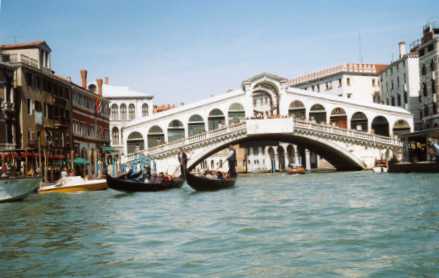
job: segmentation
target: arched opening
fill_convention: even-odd
[[[355,129],[355,130],[367,132],[368,130],[368,119],[366,115],[362,112],[357,112],[353,114],[351,120],[351,129]]]
[[[127,110],[126,103],[125,105],[124,103],[120,105],[120,117],[122,121],[126,121],[127,119]]]
[[[347,115],[344,109],[339,107],[337,107],[332,110],[330,118],[330,124],[341,128],[347,128]]]
[[[283,147],[282,146],[278,146],[277,151],[278,155],[279,167],[278,167],[280,171],[284,171],[285,169],[285,152]]]
[[[144,150],[144,141],[143,137],[140,132],[133,132],[128,136],[127,141],[127,149],[128,153],[133,153],[139,151]]]
[[[400,135],[405,133],[409,133],[411,129],[410,130],[410,125],[404,120],[399,120],[394,124],[393,129],[393,134],[396,135],[400,136]]]
[[[168,142],[172,142],[175,141],[182,139],[184,139],[185,135],[185,131],[184,126],[182,122],[178,120],[174,120],[170,122],[168,126]]]
[[[245,111],[243,106],[239,103],[234,103],[230,105],[228,112],[229,125],[235,125],[240,123],[244,121],[245,119]]]
[[[148,132],[148,148],[149,148],[164,144],[165,143],[164,139],[165,137],[162,128],[156,125],[152,127],[151,127]]]
[[[372,128],[375,134],[385,136],[389,136],[389,124],[386,118],[382,116],[378,116],[374,118],[372,122]]]
[[[143,103],[142,106],[142,117],[147,117],[149,114],[149,108],[147,103]]]
[[[119,131],[117,127],[113,127],[112,132],[112,144],[115,145],[119,145]]]
[[[279,114],[279,93],[276,85],[270,82],[262,82],[254,86],[254,92],[252,93],[253,103],[254,116],[265,116],[269,117],[276,114]]]
[[[287,149],[288,165],[292,165],[295,164],[295,151],[294,146],[290,144],[291,145],[288,145]]]
[[[133,104],[129,104],[129,120],[134,120],[135,118],[135,105]]]
[[[316,123],[320,123],[325,124],[326,122],[326,111],[324,107],[322,105],[318,104],[314,104],[311,108],[309,114],[309,118],[311,121],[315,121]]]
[[[225,117],[223,113],[220,109],[214,109],[209,113],[208,120],[208,130],[215,130],[221,128],[225,126]]]
[[[119,116],[118,105],[114,103],[113,105],[112,103],[111,110],[111,120],[119,120]]]
[[[189,137],[205,132],[205,124],[203,119],[200,115],[196,114],[197,115],[193,115],[189,118],[188,125],[188,133]]]
[[[306,116],[306,110],[304,105],[303,102],[296,100],[292,102],[291,102],[289,106],[288,115],[297,119],[304,120],[305,120]]]

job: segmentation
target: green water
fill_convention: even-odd
[[[439,276],[439,175],[404,174],[396,175],[355,172],[349,173],[315,174],[301,176],[241,177],[234,189],[208,193],[194,193],[185,185],[182,189],[156,193],[123,194],[112,190],[74,194],[33,195],[24,202],[0,204],[0,277],[435,277]]]

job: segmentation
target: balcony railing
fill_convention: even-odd
[[[27,56],[23,54],[10,54],[8,55],[2,55],[2,60],[3,62],[7,62],[13,64],[22,64],[38,69],[47,74],[53,74],[53,71],[50,69],[41,65],[40,64],[38,60]]]

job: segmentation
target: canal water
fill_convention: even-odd
[[[313,174],[298,176],[260,176],[240,178],[236,188],[212,193],[195,193],[185,185],[183,189],[156,193],[123,194],[112,190],[74,194],[57,194],[35,195],[23,202],[0,204],[0,277],[7,277],[400,277],[437,277],[439,270],[439,175],[403,174],[375,174],[368,172]]]

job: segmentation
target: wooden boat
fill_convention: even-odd
[[[222,180],[218,179],[214,179],[202,176],[198,176],[188,173],[187,174],[187,182],[194,190],[199,191],[214,191],[222,189],[230,188],[234,186],[236,181],[236,178],[224,179]]]
[[[79,176],[75,176],[69,177],[62,178],[56,183],[51,185],[43,186],[39,187],[39,193],[59,192],[66,193],[73,192],[92,191],[105,190],[108,188],[107,183],[105,179],[85,180]]]
[[[147,192],[162,191],[172,189],[179,188],[183,185],[184,181],[182,178],[174,178],[170,181],[154,182],[144,182],[139,180],[129,179],[121,179],[112,177],[108,175],[106,176],[108,186],[112,189],[125,192]]]
[[[304,167],[289,167],[287,170],[287,172],[289,175],[300,174],[305,174],[306,172]]]
[[[136,179],[140,177],[143,173],[142,171],[138,171],[137,173],[132,173],[127,175],[127,178],[130,179]]]
[[[12,178],[0,178],[0,202],[16,201],[21,200],[25,198],[32,193],[37,191],[41,181],[41,177],[28,177],[16,178],[10,177]]]

